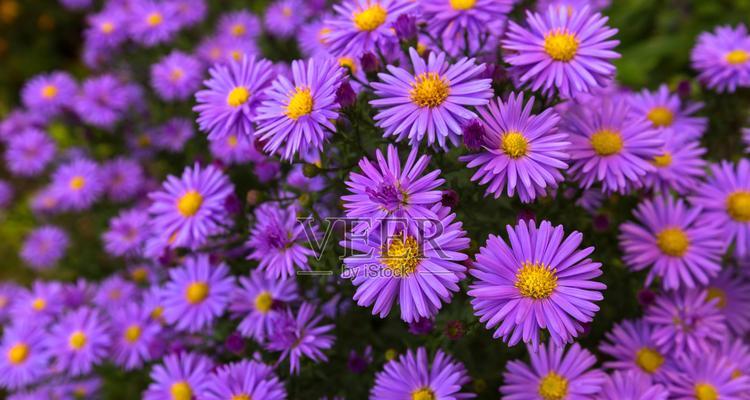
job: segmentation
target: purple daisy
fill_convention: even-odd
[[[733,333],[739,337],[743,337],[746,333],[750,332],[750,283],[743,277],[737,274],[735,270],[731,268],[724,268],[717,276],[708,283],[707,288],[707,300],[718,299],[716,305],[724,315],[727,325]]]
[[[626,320],[617,324],[605,336],[606,340],[600,344],[599,349],[614,360],[604,362],[604,367],[619,371],[628,372],[632,371],[644,373],[653,377],[658,377],[658,380],[663,380],[664,364],[670,354],[660,352],[652,336],[653,327],[642,320]]]
[[[80,94],[76,97],[73,106],[79,118],[84,122],[95,127],[108,130],[113,128],[125,115],[128,110],[139,102],[143,95],[140,86],[124,81],[115,75],[106,74],[84,80]]]
[[[103,361],[109,354],[109,348],[111,341],[109,334],[109,323],[103,319],[98,310],[82,307],[63,316],[52,328],[46,339],[48,349],[56,359],[55,367],[66,372],[71,376],[76,376],[88,373],[92,370],[93,366]]]
[[[449,208],[436,204],[431,211],[437,217],[427,221],[417,234],[408,228],[391,234],[379,229],[371,230],[367,236],[358,235],[349,237],[340,244],[353,250],[354,254],[344,259],[345,268],[341,275],[350,279],[357,288],[353,298],[362,307],[373,307],[372,313],[385,318],[396,301],[400,306],[400,317],[406,322],[414,322],[422,318],[432,318],[442,307],[443,303],[449,303],[454,293],[459,290],[458,282],[465,277],[466,268],[463,262],[469,258],[462,252],[469,247],[469,239],[454,215]]]
[[[152,216],[152,231],[172,248],[177,247],[186,247],[194,249],[205,243],[210,236],[223,232],[228,224],[228,213],[225,206],[226,198],[234,192],[234,187],[228,178],[219,170],[215,167],[210,165],[203,169],[198,163],[191,167],[187,167],[180,178],[170,175],[163,184],[161,191],[149,193],[149,197],[152,201],[149,211]]]
[[[17,108],[5,114],[0,122],[0,141],[6,142],[23,131],[34,129],[39,130],[43,128],[47,122],[47,118],[37,113]]]
[[[113,343],[112,358],[115,363],[126,370],[133,370],[139,368],[146,362],[153,360],[156,355],[152,349],[153,344],[162,333],[161,325],[150,317],[150,313],[142,306],[137,303],[130,302],[120,307],[112,308],[112,314],[111,335]]]
[[[262,29],[260,19],[252,13],[246,10],[239,10],[223,14],[220,18],[217,27],[217,34],[224,36],[230,36],[245,39],[254,39],[260,36]]]
[[[69,210],[80,211],[88,208],[101,197],[105,188],[99,164],[84,158],[77,158],[70,162],[59,167],[53,174],[51,186],[56,193],[60,202],[60,206],[64,209]]]
[[[197,105],[193,108],[199,115],[197,121],[201,130],[208,133],[211,140],[221,139],[230,134],[239,134],[252,135],[254,131],[252,123],[256,115],[259,104],[264,97],[264,93],[273,78],[270,62],[264,59],[257,60],[254,56],[237,62],[231,62],[227,65],[216,65],[209,70],[211,78],[203,83],[207,88],[196,93]]]
[[[147,229],[149,219],[148,214],[145,210],[139,209],[129,209],[121,212],[109,221],[109,229],[102,234],[102,240],[104,243],[104,247],[108,254],[118,257],[130,255],[137,255],[141,249],[150,232]]]
[[[191,27],[205,20],[208,8],[205,0],[167,0],[175,10],[176,24],[182,27]]]
[[[212,265],[208,255],[202,254],[186,259],[182,267],[169,270],[170,281],[165,285],[164,304],[164,316],[166,321],[180,331],[197,332],[212,326],[215,319],[223,314],[229,302],[231,293],[235,288],[234,278],[229,274],[228,266],[223,263]]]
[[[327,13],[310,23],[303,25],[297,35],[297,41],[303,55],[307,57],[321,57],[330,56],[326,45],[326,41],[325,36],[332,31],[324,21],[328,20],[331,16]]]
[[[722,239],[726,244],[734,243],[735,253],[741,259],[750,255],[750,159],[743,158],[736,164],[724,161],[710,167],[711,175],[706,183],[697,188],[690,200],[694,204],[702,207],[708,220],[714,221],[720,226],[724,227],[724,234]]]
[[[700,207],[690,207],[681,199],[676,199],[667,195],[650,200],[643,201],[633,213],[639,223],[627,222],[621,225],[620,244],[624,253],[623,261],[634,271],[650,268],[645,284],[650,285],[658,276],[664,289],[670,290],[684,287],[691,288],[704,285],[721,270],[721,259],[727,244],[721,236],[722,230],[715,222],[705,218]]]
[[[14,175],[25,177],[30,177],[35,176],[42,172],[54,157],[56,150],[56,146],[54,142],[45,132],[35,129],[27,129],[8,139],[5,154],[6,168]]]
[[[327,356],[322,352],[333,347],[334,336],[330,334],[335,325],[320,325],[323,316],[318,314],[314,306],[308,303],[302,303],[295,316],[291,309],[287,309],[274,324],[274,330],[268,338],[267,350],[280,352],[279,363],[288,357],[290,361],[290,373],[294,375],[299,374],[301,358],[306,357],[315,362],[327,361]]]
[[[651,92],[645,89],[638,93],[630,96],[631,111],[639,117],[647,119],[655,129],[666,130],[670,129],[674,131],[676,136],[685,140],[693,140],[698,139],[702,136],[706,129],[708,121],[705,117],[692,116],[703,107],[703,103],[687,103],[683,106],[680,97],[676,94],[670,92],[667,84],[662,84],[656,92]]]
[[[301,156],[312,151],[321,151],[323,143],[335,128],[333,122],[338,118],[339,104],[336,100],[336,92],[344,78],[344,70],[334,59],[322,59],[296,60],[292,62],[292,80],[280,74],[266,93],[268,97],[258,109],[257,123],[259,128],[255,135],[264,143],[263,150],[271,154],[279,153],[282,159],[290,160],[297,155]]]
[[[174,117],[169,120],[155,129],[155,134],[153,140],[154,146],[172,153],[181,153],[184,149],[186,143],[195,135],[194,122],[188,118]]]
[[[591,13],[588,6],[570,15],[565,8],[550,7],[541,14],[526,10],[527,29],[510,20],[506,38],[501,43],[506,52],[505,61],[512,65],[510,73],[516,76],[521,84],[528,84],[532,90],[551,92],[556,89],[563,97],[570,98],[578,92],[588,92],[595,88],[603,87],[614,77],[615,67],[610,61],[621,56],[613,50],[620,42],[609,39],[617,33],[617,29],[610,28],[605,25],[609,19],[598,13]]]
[[[463,364],[441,350],[436,352],[434,357],[431,361],[424,346],[413,352],[409,350],[398,358],[385,364],[383,371],[377,373],[375,377],[375,383],[370,393],[370,400],[414,399],[419,400],[438,399],[453,400],[475,397],[472,393],[462,392],[462,387],[470,382],[470,378]]]
[[[453,0],[447,1],[419,0],[419,7],[421,12],[420,19],[428,22],[429,31],[436,37],[457,37],[482,38],[486,40],[490,32],[502,31],[508,14],[512,8],[514,0]]]
[[[91,14],[87,17],[87,28],[84,34],[86,41],[86,47],[110,49],[114,49],[126,41],[128,37],[128,32],[127,13],[121,7],[111,5],[106,7],[99,13]]]
[[[708,352],[693,355],[679,364],[677,370],[670,374],[670,382],[668,386],[672,399],[679,400],[689,400],[693,399],[702,400],[738,400],[745,399],[750,390],[750,376],[735,376],[730,359],[721,354]]]
[[[142,166],[135,160],[123,157],[119,157],[105,162],[102,168],[105,179],[106,191],[108,198],[116,202],[124,202],[132,199],[141,192],[145,182],[144,172]]]
[[[14,389],[28,385],[33,383],[47,374],[49,367],[49,354],[45,340],[46,333],[43,327],[35,323],[23,323],[4,326],[2,341],[0,345],[0,387]]]
[[[707,301],[707,290],[681,290],[658,296],[655,303],[646,310],[645,321],[653,326],[652,338],[661,354],[671,354],[676,358],[682,357],[689,353],[697,353],[705,344],[718,343],[725,339],[728,332],[724,316],[717,307],[718,299]]]
[[[624,372],[620,371],[616,371],[606,379],[602,387],[601,393],[596,399],[605,400],[621,400],[625,399],[640,400],[667,400],[670,392],[663,386],[659,384],[654,384],[648,376],[631,371]]]
[[[714,352],[718,350],[718,353],[724,355],[724,356],[732,366],[732,377],[743,376],[750,376],[750,346],[742,339],[737,338],[731,339],[723,340],[717,349],[709,349],[709,352]]]
[[[409,138],[410,144],[415,145],[425,139],[429,145],[436,144],[443,149],[447,148],[446,139],[454,145],[458,145],[463,123],[477,116],[466,107],[487,105],[493,94],[490,79],[477,79],[485,68],[484,64],[477,65],[474,59],[462,58],[452,65],[447,62],[445,53],[430,53],[426,63],[413,47],[409,49],[413,73],[390,64],[387,68],[389,72],[377,74],[381,81],[372,83],[377,98],[369,103],[379,110],[375,117],[376,125],[384,129],[383,137],[396,136],[397,142]]]
[[[12,310],[14,302],[17,301],[18,294],[22,292],[22,288],[14,283],[6,282],[4,283],[0,283],[0,323],[7,325],[10,319],[10,311]]]
[[[312,11],[308,6],[306,1],[298,0],[276,0],[270,4],[266,10],[264,17],[264,22],[266,29],[271,35],[282,38],[292,37]]]
[[[654,157],[651,161],[656,170],[647,173],[643,179],[645,186],[651,188],[658,193],[667,193],[672,190],[682,194],[692,193],[705,179],[707,162],[702,158],[707,151],[698,140],[687,140],[678,138],[677,130],[667,130],[662,133],[664,144],[660,155]]]
[[[588,258],[595,248],[578,249],[584,236],[576,230],[566,238],[562,225],[554,226],[548,221],[542,221],[538,228],[533,220],[528,223],[522,220],[515,227],[507,226],[510,245],[496,235],[490,235],[485,247],[482,247],[470,272],[476,279],[468,291],[475,313],[489,330],[497,325],[493,338],[500,337],[512,346],[522,341],[539,347],[541,329],[546,329],[550,333],[551,342],[558,346],[571,341],[583,331],[583,324],[591,322],[599,307],[593,303],[602,300],[602,291],[606,289],[605,284],[592,280],[602,274],[601,264]]]
[[[532,115],[534,96],[524,105],[522,92],[517,95],[511,93],[504,103],[499,97],[496,102],[490,102],[489,106],[478,109],[483,127],[480,152],[461,157],[460,160],[466,162],[468,168],[479,168],[471,179],[483,185],[488,184],[486,195],[493,194],[495,198],[499,198],[507,188],[507,195],[513,197],[517,191],[522,202],[531,202],[538,196],[544,196],[549,188],[554,188],[565,179],[560,171],[568,167],[566,161],[569,157],[565,149],[571,144],[567,140],[567,134],[558,133],[557,128],[559,117],[553,109],[547,109],[538,115]]]
[[[23,290],[18,293],[13,303],[11,310],[11,318],[16,321],[25,320],[34,321],[43,324],[47,322],[59,314],[63,307],[62,296],[62,285],[58,282],[51,282],[35,281],[29,290]]]
[[[233,317],[242,320],[236,329],[244,336],[262,342],[273,333],[275,323],[283,314],[282,307],[296,300],[298,296],[296,283],[294,279],[279,279],[271,278],[259,270],[253,270],[248,277],[240,277],[238,287],[233,294],[229,309]]]
[[[735,29],[730,26],[717,26],[713,32],[705,32],[701,33],[691,53],[692,67],[699,72],[699,80],[709,88],[722,92],[734,93],[738,87],[750,87],[750,36],[745,25],[739,24]]]
[[[130,281],[125,279],[119,275],[112,275],[100,283],[93,298],[93,303],[102,309],[116,309],[121,308],[132,302],[136,302],[140,300],[140,291],[138,287]]]
[[[250,250],[247,259],[257,260],[259,269],[263,271],[270,277],[285,279],[294,275],[296,269],[304,271],[310,271],[308,257],[314,256],[315,252],[305,246],[308,240],[303,223],[298,221],[299,205],[293,204],[283,207],[276,203],[265,203],[258,207],[255,212],[256,221],[246,245]]]
[[[335,16],[324,22],[331,29],[324,37],[327,46],[332,54],[336,56],[347,55],[358,57],[367,52],[374,52],[397,43],[397,36],[392,26],[399,16],[412,10],[418,6],[417,1],[407,0],[345,0],[338,4],[334,5]]]
[[[201,62],[197,58],[180,51],[173,51],[151,67],[151,85],[159,97],[164,101],[186,100],[195,93],[200,86],[203,75],[203,67]]]
[[[241,134],[227,134],[224,138],[210,141],[209,145],[212,156],[221,161],[229,165],[234,164],[245,164],[252,161],[256,162],[261,160],[266,157],[260,153],[256,148],[253,138],[247,135]]]
[[[60,228],[50,225],[46,225],[33,230],[25,239],[21,250],[20,255],[24,262],[32,268],[36,270],[41,270],[53,268],[59,260],[64,257],[70,244],[68,234]]]
[[[542,346],[538,350],[529,347],[530,366],[518,360],[508,362],[504,375],[504,384],[499,388],[504,398],[518,400],[531,400],[584,399],[593,398],[599,393],[606,379],[606,374],[597,369],[592,369],[596,361],[595,355],[575,344],[568,348],[549,343],[548,346]]]
[[[59,113],[63,108],[71,105],[71,102],[77,90],[77,85],[73,78],[67,73],[63,72],[51,72],[53,73],[36,76],[26,83],[22,90],[21,95],[24,106],[28,109],[36,113],[47,116],[53,116]]]
[[[617,96],[593,99],[589,102],[576,104],[572,110],[566,114],[563,120],[562,131],[570,133],[569,139],[572,143],[569,149],[572,163],[569,172],[587,188],[591,187],[595,182],[601,182],[603,189],[607,192],[617,191],[624,194],[632,187],[642,186],[642,177],[656,170],[650,161],[661,154],[663,143],[658,132],[652,129],[647,119],[641,119],[633,117],[625,98]]]
[[[177,15],[178,10],[173,3],[153,0],[134,0],[130,2],[130,8],[131,16],[128,24],[129,34],[134,41],[146,47],[152,47],[170,41],[175,35],[180,27]]]
[[[213,363],[209,358],[201,354],[190,352],[181,352],[165,356],[162,364],[156,365],[151,371],[150,375],[152,382],[143,395],[143,400],[186,400],[197,399],[199,395],[205,392],[209,386],[209,378]]]
[[[205,391],[200,398],[207,400],[245,399],[282,400],[286,399],[286,390],[283,383],[274,374],[269,366],[256,361],[243,360],[238,362],[219,367],[211,375]]]

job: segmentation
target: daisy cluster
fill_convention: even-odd
[[[27,269],[19,280],[0,282],[0,394],[12,399],[271,400],[341,396],[379,400],[442,400],[481,397],[519,400],[638,399],[746,400],[750,389],[750,129],[737,127],[719,151],[706,145],[715,108],[750,90],[750,35],[744,25],[721,26],[697,36],[690,58],[693,92],[665,83],[652,88],[628,88],[617,81],[618,33],[606,15],[608,0],[273,0],[266,6],[232,10],[205,0],[59,0],[67,10],[84,14],[80,56],[84,72],[50,71],[29,78],[19,94],[20,103],[0,120],[0,143],[5,163],[0,171],[0,218],[21,225],[16,262]]]

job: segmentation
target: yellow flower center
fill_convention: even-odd
[[[25,362],[29,356],[30,350],[28,346],[24,343],[19,343],[14,344],[8,351],[7,356],[8,361],[13,365],[19,365]]]
[[[131,325],[125,330],[124,337],[127,342],[132,344],[133,343],[137,342],[141,335],[142,331],[141,327],[136,324],[132,324],[134,325]]]
[[[727,295],[725,291],[719,288],[715,287],[709,287],[707,291],[707,301],[710,301],[714,299],[718,299],[716,305],[719,309],[723,309],[727,304]]]
[[[51,99],[57,96],[58,92],[58,90],[56,86],[49,84],[51,85],[45,85],[42,89],[41,93],[43,98],[47,99]]]
[[[426,387],[419,389],[412,392],[411,396],[411,400],[435,400],[436,398],[435,394],[434,393],[430,388]]]
[[[734,220],[740,222],[750,222],[750,191],[741,190],[733,193],[728,196],[726,202],[727,211]]]
[[[69,182],[69,188],[75,191],[81,190],[85,185],[85,179],[81,176],[74,176]]]
[[[148,276],[148,270],[144,267],[137,267],[131,271],[131,278],[136,282],[140,282],[138,283],[144,282],[147,280]]]
[[[314,104],[310,89],[303,87],[296,87],[294,92],[290,93],[290,98],[286,108],[286,115],[290,118],[296,121],[301,117],[308,115],[312,112]]]
[[[227,97],[227,104],[232,107],[238,107],[246,103],[250,97],[250,93],[246,88],[242,86],[238,86],[231,90]]]
[[[624,145],[622,138],[619,132],[607,129],[603,129],[596,132],[591,136],[590,140],[593,148],[596,153],[601,156],[607,156],[619,153],[622,149]]]
[[[750,53],[744,50],[738,49],[729,52],[725,55],[725,59],[729,64],[734,65],[738,65],[746,63],[750,60]]]
[[[173,81],[180,81],[184,76],[184,71],[179,68],[175,68],[171,71],[170,75],[170,79]]]
[[[170,400],[191,400],[193,395],[192,389],[189,384],[185,381],[180,381],[173,384],[170,388],[170,392],[172,399]]]
[[[239,23],[235,23],[230,29],[230,31],[231,35],[239,37],[245,35],[246,31],[246,27],[243,24]]]
[[[557,281],[556,270],[550,270],[543,264],[533,264],[528,262],[524,262],[521,269],[516,274],[516,280],[514,285],[519,291],[522,296],[538,300],[549,298],[554,290],[557,286]]]
[[[357,28],[361,31],[365,31],[370,32],[375,30],[385,23],[388,16],[387,12],[383,7],[376,3],[365,9],[359,12],[354,12],[353,20]]]
[[[571,61],[576,55],[579,45],[579,40],[572,34],[565,31],[558,30],[549,33],[545,36],[544,43],[544,50],[553,60],[565,62]]]
[[[340,66],[346,68],[354,75],[357,71],[356,64],[354,59],[350,57],[340,57],[338,60]]]
[[[36,298],[32,303],[32,308],[36,311],[41,311],[45,309],[47,304],[46,305],[46,301],[42,298]]]
[[[186,291],[185,296],[187,300],[190,304],[197,304],[202,302],[208,297],[209,291],[209,287],[207,283],[203,282],[192,282],[188,287]]]
[[[668,107],[662,106],[656,106],[651,109],[647,115],[647,118],[651,121],[654,126],[659,127],[667,127],[672,125],[674,118],[674,114]]]
[[[326,27],[324,27],[319,30],[318,35],[318,39],[321,44],[325,44],[327,41],[326,36],[332,32],[330,28]]]
[[[459,11],[468,10],[473,8],[476,4],[477,0],[450,0],[450,4],[453,9]]]
[[[113,32],[115,28],[114,24],[111,22],[105,22],[101,24],[100,27],[101,32],[106,33],[104,34],[109,34]]]
[[[160,320],[162,316],[164,311],[164,307],[162,306],[158,306],[154,308],[150,314],[151,319],[156,320]]]
[[[242,60],[243,54],[241,51],[238,50],[234,50],[230,52],[230,54],[233,60],[238,61]]]
[[[381,262],[397,277],[405,277],[410,275],[416,270],[420,263],[421,258],[420,250],[416,238],[405,234],[401,234],[394,237],[391,241],[383,250],[381,256]]]
[[[69,343],[70,347],[74,350],[80,350],[86,345],[87,341],[87,337],[83,331],[78,330],[74,332],[70,335],[69,339]]]
[[[231,400],[252,400],[251,396],[247,394],[239,394],[237,395],[233,395],[231,398]]]
[[[160,25],[163,21],[163,16],[158,12],[152,12],[147,16],[146,21],[149,26],[156,26]]]
[[[697,400],[719,400],[719,394],[715,387],[708,383],[699,383],[695,385],[694,390],[695,396]]]
[[[682,229],[678,228],[667,228],[656,234],[657,244],[660,250],[666,255],[674,257],[680,257],[684,255],[688,249],[690,242],[688,237]]]
[[[567,379],[552,371],[542,378],[539,384],[538,389],[539,395],[545,400],[562,400],[567,395],[568,389],[568,383]]]
[[[440,106],[447,98],[450,92],[449,82],[445,79],[441,78],[439,74],[434,72],[429,72],[418,75],[414,83],[412,83],[412,88],[409,93],[412,102],[421,107],[425,107],[434,108]]]
[[[737,379],[743,376],[742,370],[736,369],[732,372],[731,377],[732,375],[732,379]]]
[[[292,7],[286,6],[282,8],[282,14],[286,17],[290,17],[293,13]]]
[[[643,371],[651,374],[657,371],[661,367],[664,362],[664,358],[655,349],[644,347],[637,351],[635,362]]]
[[[502,150],[510,157],[516,159],[526,155],[527,154],[528,142],[524,136],[520,133],[511,131],[504,135],[502,139]]]
[[[666,151],[661,155],[657,156],[655,156],[651,163],[657,167],[658,167],[662,168],[670,166],[672,163],[672,156],[670,152]]]
[[[227,137],[227,143],[230,148],[234,148],[236,147],[238,143],[238,139],[236,135],[232,134]]]
[[[273,299],[269,291],[263,291],[257,295],[254,301],[255,309],[265,314],[272,308],[273,303]]]
[[[201,207],[203,202],[203,198],[201,194],[194,190],[188,190],[178,201],[177,206],[178,210],[182,216],[187,217],[191,217],[195,215]]]

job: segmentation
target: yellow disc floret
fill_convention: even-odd
[[[570,62],[575,56],[579,47],[579,41],[576,36],[568,32],[560,30],[556,30],[545,35],[544,44],[544,51],[554,60],[564,62]]]
[[[516,159],[526,155],[528,147],[528,142],[522,134],[518,132],[508,132],[503,136],[502,141],[502,150],[510,157]]]
[[[9,362],[13,365],[19,365],[25,362],[29,356],[30,352],[29,346],[24,343],[20,342],[15,344],[8,350],[7,354],[7,358]]]
[[[264,314],[271,310],[273,303],[273,299],[271,293],[267,291],[262,291],[255,297],[254,301],[255,309],[260,312]]]
[[[134,325],[131,325],[125,330],[124,337],[127,342],[132,344],[133,343],[137,342],[140,337],[142,333],[142,330],[140,326],[136,324],[132,324]]]
[[[75,350],[79,350],[83,348],[86,344],[88,340],[84,332],[79,330],[77,330],[70,335],[69,340],[69,345],[71,349]]]
[[[652,164],[657,167],[662,168],[670,166],[672,163],[672,156],[670,152],[666,151],[661,155],[657,156],[656,155],[652,161]]]
[[[411,101],[420,107],[434,108],[440,106],[448,98],[450,91],[450,87],[449,82],[445,79],[441,78],[439,74],[434,72],[427,72],[417,76],[415,81],[412,85],[412,88],[409,93]]]
[[[435,400],[436,398],[435,394],[434,393],[430,388],[425,387],[420,389],[419,389],[412,392],[411,396],[411,400]]]
[[[590,141],[593,148],[596,153],[601,156],[607,156],[616,154],[620,152],[624,145],[622,138],[619,132],[607,129],[602,129],[591,135]]]
[[[672,125],[674,118],[674,114],[668,107],[662,106],[656,106],[651,109],[647,115],[647,118],[651,121],[654,126],[659,127],[667,127]]]
[[[163,17],[161,13],[157,12],[153,12],[149,14],[148,14],[146,18],[146,21],[149,26],[157,26],[163,23]]]
[[[717,298],[716,304],[717,308],[722,309],[726,307],[728,299],[725,291],[717,287],[709,287],[707,291],[707,296],[706,301],[710,301]]]
[[[453,9],[459,11],[468,10],[473,8],[476,4],[477,0],[450,0],[450,4]]]
[[[250,93],[246,87],[242,86],[238,86],[231,90],[227,97],[227,104],[232,107],[238,107],[246,103],[250,97]]]
[[[192,282],[187,288],[185,294],[186,300],[191,304],[198,304],[204,301],[208,297],[209,293],[209,287],[207,283],[198,281],[200,282]]]
[[[568,380],[562,376],[552,371],[551,371],[541,379],[538,388],[539,395],[545,400],[561,400],[566,397],[568,390]]]
[[[635,361],[639,368],[645,372],[651,374],[657,371],[661,367],[664,362],[664,357],[660,353],[653,349],[648,347],[643,347],[636,353],[636,357]]]
[[[46,85],[42,88],[41,93],[42,97],[46,99],[51,99],[56,97],[58,93],[58,88],[54,85],[48,84],[50,85]]]
[[[286,115],[293,120],[297,120],[302,117],[308,115],[313,111],[314,101],[310,89],[305,87],[296,87],[289,97],[289,102],[286,108]]]
[[[192,400],[193,396],[192,390],[188,382],[184,381],[180,381],[173,384],[170,388],[171,400]]]
[[[86,182],[84,177],[80,176],[74,176],[74,177],[70,179],[69,184],[70,189],[77,191],[81,190],[85,185]]]
[[[403,234],[395,236],[385,247],[382,251],[381,258],[381,262],[397,277],[405,277],[410,275],[416,270],[420,263],[421,259],[420,249],[417,241],[414,237]]]
[[[361,31],[365,31],[370,32],[375,30],[385,23],[388,16],[387,12],[381,5],[376,3],[359,12],[355,12],[353,16],[353,20],[356,27]]]
[[[543,264],[533,264],[529,262],[525,262],[516,274],[516,280],[514,285],[519,291],[522,296],[537,300],[549,298],[557,286],[557,281],[556,270],[551,270]]]
[[[750,52],[741,49],[737,49],[729,52],[725,55],[725,59],[729,64],[734,65],[738,65],[746,63],[750,60]]]
[[[750,191],[740,190],[732,193],[727,197],[726,204],[727,211],[733,220],[740,222],[750,222]]]
[[[180,214],[185,217],[191,217],[197,214],[203,202],[203,198],[201,194],[195,190],[189,190],[178,200],[177,204],[177,208]]]
[[[719,400],[719,394],[715,387],[711,384],[707,383],[697,383],[694,388],[694,393],[697,400]]]
[[[657,244],[662,253],[674,257],[681,257],[687,252],[690,242],[686,233],[680,228],[673,227],[664,229],[656,235]]]

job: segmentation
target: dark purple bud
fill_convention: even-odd
[[[336,92],[336,101],[344,108],[352,106],[356,102],[357,96],[349,82],[346,81],[340,85]]]
[[[370,52],[367,52],[362,55],[360,59],[361,69],[367,74],[371,74],[376,73],[380,71],[380,63],[376,55]]]
[[[445,330],[445,335],[451,340],[457,340],[463,337],[465,330],[464,324],[458,320],[449,321],[446,325]]]
[[[421,318],[416,321],[409,324],[409,332],[414,335],[425,335],[430,333],[434,327],[434,323],[432,319],[425,318]]]
[[[483,139],[486,132],[483,124],[477,119],[473,119],[466,124],[463,128],[463,140],[464,144],[469,150],[473,151],[477,151],[481,150],[483,143]]]
[[[357,374],[361,374],[366,372],[369,363],[365,358],[361,357],[354,351],[351,351],[348,360],[347,365],[350,371]]]
[[[598,214],[593,217],[592,225],[593,223],[593,229],[598,232],[602,232],[608,230],[610,226],[610,221],[609,217],[605,214]]]
[[[240,355],[244,351],[245,345],[244,340],[238,332],[234,332],[228,336],[225,341],[225,348],[230,352],[236,355]]]
[[[524,221],[531,222],[529,221],[534,221],[536,217],[534,213],[530,210],[526,209],[523,209],[518,212],[517,218],[517,222]]]
[[[226,211],[231,214],[238,214],[242,211],[242,207],[241,203],[239,199],[235,194],[231,194],[225,198],[224,205]]]
[[[266,143],[259,138],[256,138],[253,143],[255,148],[259,153],[264,154],[265,154],[264,149],[263,149]]]
[[[458,205],[459,201],[459,195],[456,191],[451,189],[446,190],[442,191],[442,196],[441,201],[442,205],[447,207],[454,208]]]
[[[676,91],[679,97],[683,99],[688,99],[691,95],[692,90],[691,83],[689,80],[681,80],[677,86],[677,90]]]
[[[393,27],[399,40],[404,41],[416,41],[417,37],[417,28],[416,19],[413,15],[401,14],[396,20],[393,24]]]
[[[640,290],[637,294],[637,298],[640,305],[645,308],[650,306],[655,302],[656,296],[654,292],[647,288],[645,288]]]

